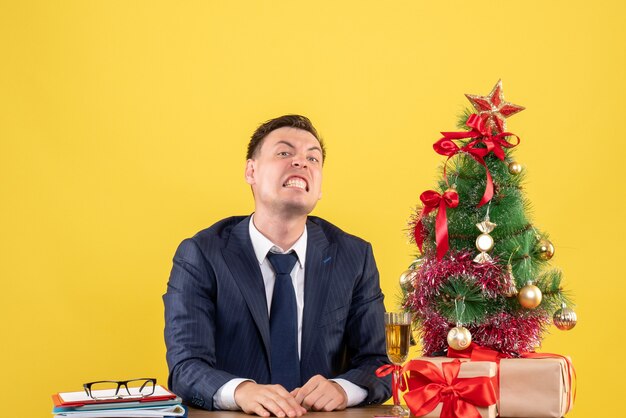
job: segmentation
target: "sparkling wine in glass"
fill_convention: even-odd
[[[386,351],[389,359],[394,365],[401,366],[407,359],[409,351],[412,314],[401,312],[385,312],[385,319],[386,341]],[[391,412],[394,416],[403,416],[408,415],[408,411],[404,407],[400,405],[400,391],[399,387],[400,377],[400,373],[397,368],[393,373],[393,386],[392,384],[394,405]]]

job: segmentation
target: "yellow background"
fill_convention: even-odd
[[[17,407],[16,417],[50,416],[52,392],[78,390],[86,380],[153,376],[166,383],[162,300],[177,243],[225,216],[252,212],[251,192],[243,179],[245,147],[258,122],[289,112],[307,114],[327,141],[324,196],[314,213],[373,243],[388,309],[397,307],[398,275],[408,266],[414,253],[403,231],[421,192],[434,186],[442,159],[430,147],[442,130],[455,130],[457,114],[469,104],[462,94],[487,94],[498,79],[503,78],[505,98],[528,109],[509,119],[508,128],[523,138],[516,155],[527,171],[526,193],[532,199],[535,224],[550,233],[557,250],[553,262],[564,271],[565,285],[575,296],[580,323],[571,333],[551,329],[542,350],[571,354],[579,372],[578,401],[571,417],[609,416],[622,410],[624,361],[617,351],[624,343],[624,155],[626,12],[622,1],[376,1],[171,2],[155,1],[1,1],[0,10],[0,378],[3,408]]]

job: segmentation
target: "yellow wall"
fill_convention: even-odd
[[[92,379],[154,376],[166,383],[162,301],[174,249],[185,238],[225,216],[252,212],[251,194],[243,179],[246,140],[259,122],[286,112],[309,114],[328,143],[324,196],[315,212],[373,243],[389,310],[396,307],[399,277],[415,253],[402,231],[421,191],[433,187],[442,159],[430,148],[441,130],[454,130],[458,112],[468,105],[463,93],[484,94],[502,77],[506,99],[528,108],[510,119],[508,127],[523,139],[516,155],[528,172],[527,188],[537,225],[551,234],[558,251],[553,263],[564,271],[565,284],[575,295],[580,322],[571,333],[552,329],[542,349],[572,355],[579,375],[578,401],[572,417],[607,416],[623,409],[615,399],[624,398],[616,377],[626,370],[614,347],[623,344],[624,252],[624,148],[626,15],[623,1],[350,1],[195,2],[133,1],[1,1],[0,8],[0,393],[19,409],[15,417],[48,416],[53,392],[81,389],[81,383]]]

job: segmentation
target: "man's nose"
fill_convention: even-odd
[[[297,155],[294,155],[293,159],[292,160],[292,166],[297,167],[303,168],[307,167],[307,162],[306,157]]]

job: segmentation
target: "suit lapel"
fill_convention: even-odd
[[[302,332],[301,351],[301,365],[305,365],[318,345],[314,343],[318,337],[316,334],[317,322],[324,311],[330,284],[331,271],[335,261],[336,245],[330,244],[321,228],[315,223],[307,221],[307,232],[308,236],[307,243],[305,274],[304,306]]]
[[[226,246],[222,251],[226,263],[238,287],[244,298],[262,338],[268,360],[269,362],[270,333],[269,328],[269,318],[267,310],[267,304],[263,280],[259,265],[253,249],[249,234],[249,225],[250,217],[247,217],[234,227],[231,232],[230,237]]]

